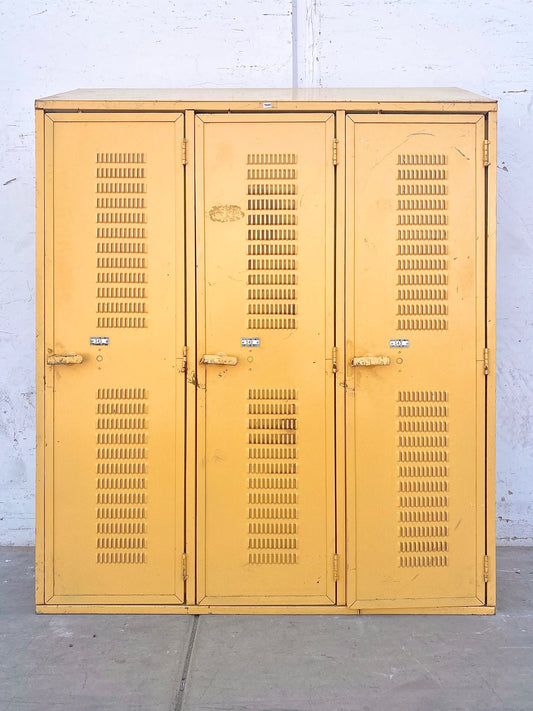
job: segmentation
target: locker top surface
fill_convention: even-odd
[[[143,109],[174,109],[222,110],[227,106],[236,109],[256,110],[297,109],[320,107],[353,110],[400,110],[404,108],[414,110],[435,110],[444,112],[471,111],[495,111],[497,104],[495,100],[458,88],[417,87],[413,88],[317,88],[183,89],[110,89],[100,88],[75,90],[37,99],[35,108],[53,110],[138,110],[141,103]]]

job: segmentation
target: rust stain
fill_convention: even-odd
[[[199,383],[196,373],[193,370],[190,375],[187,376],[187,382],[188,382],[198,389],[206,389],[206,385]]]
[[[244,213],[238,205],[214,205],[209,211],[209,216],[212,221],[220,223],[238,221],[244,217]]]

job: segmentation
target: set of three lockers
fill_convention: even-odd
[[[495,102],[457,89],[162,91],[79,90],[37,101],[38,373],[37,609],[41,612],[282,613],[358,613],[399,612],[488,613],[494,612],[494,412]]]

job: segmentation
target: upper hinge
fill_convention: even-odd
[[[182,555],[182,577],[184,581],[187,580],[188,575],[187,570],[187,556],[184,552]]]
[[[484,558],[483,573],[484,582],[487,583],[489,580],[489,556],[485,554]]]
[[[484,167],[488,167],[490,164],[490,142],[487,138],[483,142],[483,163]]]
[[[337,373],[338,368],[337,363],[337,347],[334,346],[332,349],[332,371],[334,374]]]
[[[338,554],[334,554],[333,559],[333,573],[334,581],[338,581],[339,577],[339,556]]]
[[[338,163],[337,147],[338,143],[338,139],[334,138],[333,140],[332,153],[332,157],[333,165],[337,165]]]
[[[185,165],[187,164],[187,139],[183,139],[182,142],[182,164]]]
[[[489,350],[488,348],[484,348],[483,359],[484,371],[484,375],[488,375],[489,373]]]

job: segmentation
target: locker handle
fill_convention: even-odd
[[[351,362],[352,366],[381,366],[390,365],[391,361],[389,356],[365,356],[361,357],[354,357]]]
[[[238,358],[235,356],[229,356],[221,354],[205,354],[200,358],[200,363],[204,364],[225,365],[234,366],[238,364]]]
[[[60,365],[79,364],[83,362],[83,356],[76,354],[66,354],[62,355],[58,354],[50,354],[47,359],[47,365]]]

